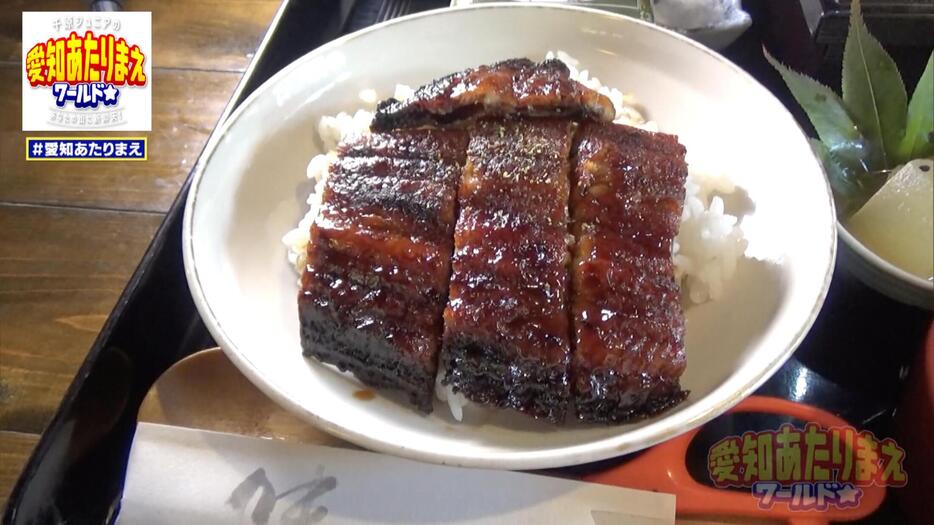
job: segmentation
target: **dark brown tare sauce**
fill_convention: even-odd
[[[379,104],[372,126],[374,130],[427,126],[461,125],[477,118],[515,116],[553,116],[576,117],[610,121],[616,116],[613,104],[608,98],[572,80],[566,65],[558,60],[547,60],[538,64],[526,59],[511,59],[491,65],[467,69],[436,80],[417,89],[412,97],[403,101],[389,99]]]
[[[571,198],[572,230],[577,239],[572,266],[572,310],[575,349],[572,361],[573,393],[577,418],[587,421],[618,422],[659,412],[685,399],[678,381],[686,366],[683,344],[684,323],[679,287],[674,277],[670,246],[678,230],[684,197],[684,182],[687,175],[684,149],[673,136],[647,132],[621,125],[584,123],[577,134],[574,150]]]
[[[436,373],[441,369],[443,383],[476,402],[560,423],[570,414],[584,422],[615,423],[655,414],[686,398],[679,381],[685,368],[684,319],[670,251],[679,227],[687,172],[684,148],[675,137],[610,123],[615,113],[610,100],[572,80],[563,62],[516,59],[457,72],[421,87],[407,101],[387,100],[378,105],[371,132],[340,144],[338,159],[331,165],[319,215],[312,226],[299,301],[302,343],[305,354],[350,371],[369,387],[399,390],[421,411],[431,411]],[[372,396],[372,390],[356,391],[358,400]]]
[[[567,243],[568,160],[574,123],[561,119],[481,120],[471,132],[466,167],[459,190],[460,215],[454,235],[455,249],[445,325],[442,362],[447,372],[443,381],[475,402],[519,410],[541,418],[559,421],[566,413],[569,394],[568,365],[570,354],[567,294],[569,253]]]
[[[354,373],[361,381],[374,387],[401,390],[419,409],[430,412],[442,327],[442,312],[446,302],[458,181],[463,167],[467,138],[463,131],[415,130],[362,136],[340,146],[340,159],[331,167],[318,217],[313,225],[299,299],[302,345],[306,354]]]

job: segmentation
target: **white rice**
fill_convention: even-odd
[[[726,176],[697,173],[689,168],[689,175],[685,184],[686,194],[679,233],[672,244],[676,277],[680,282],[683,294],[689,302],[698,304],[718,299],[735,271],[738,260],[743,256],[747,245],[738,217],[725,213],[722,195],[732,194],[736,187]],[[313,156],[306,170],[306,176],[316,184],[308,199],[309,209],[296,228],[285,234],[281,241],[288,247],[288,259],[300,274],[304,266],[310,229],[317,215],[329,165],[337,157],[336,148],[339,142],[350,136],[367,132],[379,96],[375,90],[365,89],[359,93],[360,108],[353,115],[345,112],[320,118],[317,131],[326,153]],[[562,51],[547,52],[546,59],[558,58],[568,66],[572,78],[609,98],[617,109],[614,122],[652,131],[659,131],[657,123],[645,118],[633,95],[604,85],[586,69],[580,69],[580,62]],[[436,392],[437,398],[447,402],[455,419],[461,421],[463,408],[470,403],[465,397],[440,383],[444,371],[439,371]],[[400,100],[408,98],[414,91],[411,87],[400,84],[395,87],[393,97]]]
[[[737,187],[726,177],[692,172],[689,167],[689,175],[685,184],[686,193],[679,233],[673,242],[673,260],[675,267],[675,275],[691,303],[702,303],[720,298],[723,293],[725,284],[734,274],[738,260],[744,255],[747,245],[738,217],[725,213],[722,195],[732,194]]]

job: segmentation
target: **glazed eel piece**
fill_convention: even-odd
[[[538,418],[556,421],[563,419],[569,403],[568,363],[570,356],[567,298],[569,251],[567,240],[567,212],[569,159],[574,123],[565,119],[479,120],[472,129],[459,196],[460,212],[454,235],[454,250],[448,305],[444,313],[444,334],[441,361],[444,371],[443,382],[475,402],[521,411]]]
[[[364,135],[340,145],[338,160],[331,166],[322,199],[322,206],[312,227],[299,298],[302,343],[304,354],[351,372],[368,386],[401,390],[416,407],[425,412],[431,411],[442,326],[442,313],[446,303],[458,183],[463,169],[467,138],[463,131],[412,130]]]
[[[511,59],[497,63],[469,69],[440,78],[418,88],[410,98],[400,101],[392,98],[382,101],[378,106],[371,127],[376,130],[446,125],[486,117],[521,116],[552,116],[581,117],[610,122],[615,116],[613,104],[608,98],[571,79],[566,65],[559,60],[553,59],[538,63],[525,59]]]
[[[674,277],[671,246],[679,227],[687,172],[685,150],[676,137],[615,124],[582,123],[575,140],[570,202],[572,232],[577,239],[571,269],[573,297],[572,312],[575,347],[571,367],[575,411],[581,421],[613,423],[655,414],[682,401],[688,394],[680,388],[679,379],[686,366],[683,341],[684,325],[679,286]]]

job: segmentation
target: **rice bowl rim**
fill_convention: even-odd
[[[786,107],[766,88],[748,73],[716,52],[678,33],[644,21],[609,12],[577,6],[542,3],[488,3],[456,8],[448,7],[421,12],[386,21],[340,37],[308,52],[274,74],[252,92],[213,132],[194,167],[182,225],[182,247],[186,278],[196,306],[211,334],[231,361],[262,391],[280,405],[329,433],[366,449],[439,464],[501,469],[534,469],[562,467],[599,460],[637,451],[672,438],[708,422],[731,408],[750,395],[780,368],[799,345],[815,321],[825,301],[833,274],[837,250],[836,223],[832,220],[828,236],[830,252],[817,296],[803,323],[780,352],[775,352],[772,361],[744,379],[743,385],[711,406],[693,405],[681,413],[659,415],[655,423],[591,442],[534,451],[506,451],[483,457],[447,454],[407,447],[335,424],[296,402],[243,354],[229,337],[207,300],[199,275],[194,253],[193,223],[202,178],[221,141],[244,113],[272,88],[279,80],[318,56],[385,28],[431,17],[444,17],[466,11],[525,10],[545,10],[575,12],[624,24],[633,24],[672,38],[710,57],[730,69],[755,90],[759,90],[776,102],[776,107],[797,129],[803,140],[808,137]],[[826,178],[821,176],[826,198],[832,216],[836,215],[830,188]],[[810,158],[818,173],[824,173],[812,151]],[[677,424],[672,423],[672,415],[680,415]]]

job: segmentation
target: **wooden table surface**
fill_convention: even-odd
[[[21,11],[86,11],[87,0],[15,0],[0,11],[0,510],[4,507],[13,484],[43,430],[183,182],[260,41],[279,4],[278,0],[122,0],[126,11],[152,11],[153,57],[153,123],[149,138],[149,160],[144,163],[96,162],[74,163],[25,163],[21,127]]]

